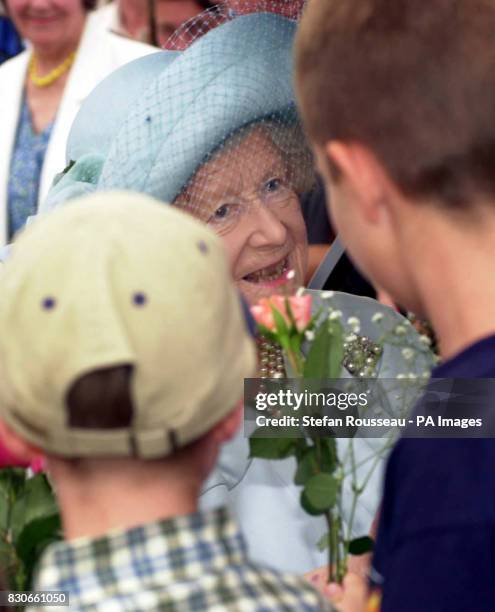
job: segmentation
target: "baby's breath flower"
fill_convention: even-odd
[[[407,330],[405,326],[403,325],[397,325],[394,330],[395,335],[399,336],[403,336],[407,334]]]
[[[407,378],[407,375],[402,373],[401,373],[396,376],[397,381],[398,380],[403,380]]]
[[[413,380],[415,380],[419,377],[414,373],[410,372],[408,375],[408,379]]]
[[[357,317],[353,316],[352,316],[347,319],[347,322],[350,327],[351,326],[353,332],[357,334],[360,330],[360,321]]]
[[[328,317],[330,321],[334,321],[340,319],[342,316],[342,311],[340,310],[336,310],[332,312],[331,312]]]
[[[357,337],[355,333],[351,333],[353,334],[349,334],[345,337],[345,341],[348,343],[351,343],[356,341],[357,339]]]
[[[305,336],[306,340],[311,341],[313,341],[315,337],[315,332],[311,330],[307,330],[305,333]]]
[[[412,348],[406,347],[407,348],[403,348],[401,352],[403,357],[406,361],[410,361],[414,358],[415,354],[415,352]]]
[[[372,317],[371,321],[374,323],[379,323],[383,320],[384,316],[382,312],[376,312]]]
[[[431,373],[429,371],[425,371],[421,374],[421,378],[427,380],[431,377]]]
[[[334,291],[323,291],[321,294],[322,299],[331,299],[335,296]]]
[[[421,343],[425,346],[430,347],[432,343],[430,338],[426,335],[422,334],[419,339]]]

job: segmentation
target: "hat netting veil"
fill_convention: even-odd
[[[296,109],[293,81],[292,46],[297,22],[274,12],[226,14],[224,9],[206,11],[219,16],[216,26],[190,44],[148,87],[136,101],[113,141],[102,169],[97,189],[128,189],[149,194],[160,200],[182,206],[198,218],[213,225],[217,233],[229,232],[251,206],[260,204],[278,208],[299,205],[300,196],[312,188],[314,181],[312,158],[304,136]],[[190,21],[182,31],[194,26]]]

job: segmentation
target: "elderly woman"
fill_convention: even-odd
[[[39,201],[44,199],[55,174],[63,164],[66,142],[69,129],[82,101],[97,84],[111,72],[123,64],[152,51],[151,47],[127,40],[105,31],[95,15],[88,16],[97,0],[6,0],[6,10],[21,36],[29,43],[27,50],[0,66],[0,131],[2,138],[0,157],[0,245],[4,244],[18,230],[23,226],[28,216],[36,213]]]
[[[172,204],[204,221],[223,238],[238,287],[250,303],[277,292],[292,292],[303,283],[307,257],[306,231],[300,207],[300,197],[313,186],[315,179],[309,152],[304,140],[293,100],[291,51],[295,22],[272,14],[256,14],[240,17],[209,32],[182,53],[163,52],[134,62],[116,72],[92,94],[74,122],[68,145],[68,167],[51,192],[45,210],[94,189],[127,189],[147,193]],[[326,530],[324,519],[306,516],[299,504],[300,489],[292,484],[295,467],[293,458],[277,462],[249,459],[247,440],[240,435],[226,448],[203,496],[204,506],[227,502],[237,513],[254,557],[268,562],[282,570],[307,571],[325,562],[315,544]],[[372,315],[381,310],[390,327],[402,320],[399,315],[373,301],[345,295],[335,295],[334,304],[346,317],[359,316],[363,322],[362,332],[375,341],[380,332],[371,325]],[[356,535],[368,531],[379,500],[379,473],[369,481],[355,520]],[[260,359],[265,377],[283,373],[283,359],[272,348],[260,345]],[[394,377],[404,364],[399,351],[392,347],[382,355],[378,370],[381,377]],[[367,440],[356,442],[356,462],[367,465],[375,454]],[[428,368],[428,355],[423,351],[418,367]],[[344,513],[349,516],[351,495],[344,502]],[[95,126],[94,116],[99,114],[106,117]],[[349,375],[358,374],[348,361]]]

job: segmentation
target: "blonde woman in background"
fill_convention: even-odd
[[[112,71],[131,60],[155,51],[152,47],[125,39],[105,30],[99,21],[97,14],[90,15],[95,0],[6,0],[6,10],[23,39],[28,42],[29,49],[0,66],[0,131],[2,138],[0,153],[0,245],[4,244],[25,224],[27,217],[37,212],[39,202],[44,198],[56,173],[64,166],[65,145],[71,124],[83,101],[95,86]]]

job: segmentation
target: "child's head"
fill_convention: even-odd
[[[233,285],[221,243],[208,229],[179,211],[136,194],[107,193],[76,202],[28,228],[18,240],[0,278],[0,392],[1,418],[15,435],[13,452],[40,449],[54,459],[96,464],[101,459],[141,461],[177,458],[184,448],[202,448],[202,442],[212,431],[214,440],[200,469],[208,471],[220,442],[233,434],[238,420],[235,411],[242,394],[243,380],[254,372],[255,358],[251,339],[246,329],[238,294]]]
[[[424,3],[411,0],[312,0],[303,18],[296,45],[296,76],[299,99],[308,133],[314,144],[320,170],[331,193],[330,206],[335,223],[357,262],[375,282],[409,305],[415,300],[406,288],[408,269],[407,231],[420,230],[420,214],[467,226],[476,222],[483,202],[493,200],[495,193],[495,127],[492,135],[493,111],[495,104],[495,3],[485,0],[432,0]],[[409,203],[408,207],[389,206],[393,203]]]

